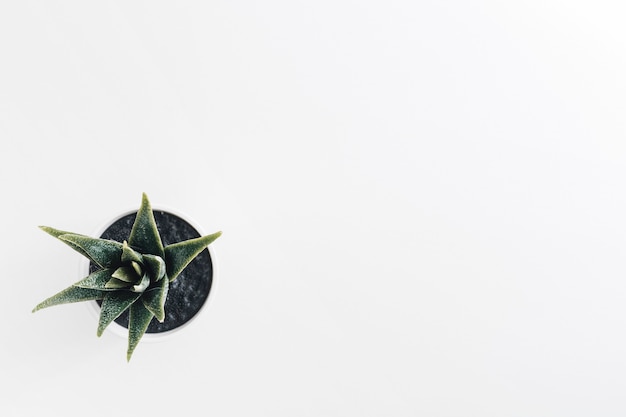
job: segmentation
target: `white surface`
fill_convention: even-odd
[[[626,415],[626,262],[626,140],[626,43],[625,6],[617,1],[313,1],[271,1],[261,2],[67,2],[0,2],[0,171],[3,223],[1,244],[3,338],[0,347],[0,416],[62,415],[70,416],[123,414],[245,416],[617,416]],[[215,244],[221,268],[220,294],[195,326],[162,344],[140,344],[130,364],[125,362],[125,341],[108,333],[98,340],[94,318],[79,304],[29,313],[33,305],[76,280],[80,256],[35,228],[39,223],[88,234],[118,211],[138,205],[144,190],[155,204],[173,206],[189,214],[208,231],[225,232]]]

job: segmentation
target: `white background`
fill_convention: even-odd
[[[1,286],[0,416],[64,415],[365,416],[626,416],[626,159],[626,8],[621,1],[447,1],[373,0],[152,2],[148,1],[0,1],[0,182],[2,194]],[[224,231],[214,245],[220,267],[215,298],[194,325],[163,343],[140,343],[130,363],[125,360],[126,340],[109,332],[97,339],[96,320],[81,303],[30,313],[35,304],[78,280],[79,255],[36,228],[41,224],[90,235],[119,211],[137,208],[144,190],[154,205],[170,206],[188,214],[208,232]]]

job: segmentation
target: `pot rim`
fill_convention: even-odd
[[[210,289],[206,299],[203,304],[193,317],[183,324],[175,328],[163,332],[151,333],[144,333],[141,339],[142,342],[158,342],[169,338],[179,331],[191,325],[206,308],[213,298],[218,280],[216,280],[218,268],[216,258],[215,249],[210,245],[207,246],[211,260],[212,266],[212,279]],[[151,205],[153,211],[162,211],[176,216],[184,220],[190,225],[203,237],[206,233],[193,218],[186,213],[165,205]],[[101,225],[93,236],[100,237],[108,227],[118,220],[130,214],[138,212],[137,208],[122,211],[116,216]],[[109,332],[126,339],[128,338],[128,329],[114,321],[107,326],[104,333]],[[100,307],[96,301],[91,301],[86,303],[91,315],[98,320],[100,313]],[[80,265],[80,277],[83,278],[89,274],[89,267],[90,263],[89,259],[82,257]]]

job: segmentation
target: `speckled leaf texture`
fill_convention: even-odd
[[[96,335],[101,336],[106,327],[113,321],[123,312],[131,306],[141,295],[141,293],[135,293],[128,291],[117,291],[106,294],[103,300],[99,319],[99,323]]]
[[[167,269],[167,274],[170,281],[175,280],[188,264],[203,250],[211,243],[221,235],[221,231],[216,233],[209,235],[169,245],[165,249],[165,262]]]
[[[101,300],[104,296],[105,292],[100,290],[88,289],[71,286],[38,304],[33,310],[33,312],[49,307],[62,304],[93,300]]]
[[[74,284],[75,287],[79,287],[88,289],[92,289],[104,291],[109,291],[109,288],[106,288],[106,283],[111,279],[114,269],[110,268],[94,272],[83,279]]]
[[[39,228],[54,237],[58,238],[63,235],[69,234],[76,234],[61,230],[46,226],[39,226]],[[93,261],[85,251],[81,248],[70,242],[59,239],[70,247],[83,255]]]
[[[122,248],[122,244],[114,241],[95,238],[74,234],[66,234],[59,236],[60,240],[71,243],[84,251],[90,259],[103,268],[108,268],[119,264],[121,260]]]
[[[164,307],[169,287],[169,281],[163,279],[158,281],[159,287],[154,287],[144,293],[142,300],[146,308],[156,317],[159,322],[163,322],[165,318],[165,312]]]
[[[124,262],[129,262],[134,261],[139,263],[143,262],[143,256],[134,250],[128,245],[126,241],[123,241],[121,261]]]
[[[144,192],[142,198],[142,202],[131,231],[128,241],[129,245],[140,249],[142,253],[146,253],[163,257],[163,246],[156,224],[149,200]]]
[[[130,308],[128,336],[128,340],[127,361],[129,361],[137,345],[147,329],[149,324],[152,319],[153,315],[142,303],[138,302],[132,304]]]

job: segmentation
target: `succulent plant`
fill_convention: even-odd
[[[85,301],[102,300],[97,335],[101,336],[106,327],[125,311],[129,310],[127,361],[131,358],[132,354],[153,318],[163,323],[166,313],[164,309],[170,282],[174,281],[184,269],[200,252],[221,235],[221,232],[163,246],[148,197],[144,192],[142,201],[127,241],[120,242],[92,237],[60,230],[49,227],[39,226],[42,230],[57,238],[90,260],[98,268],[94,272],[62,291],[43,301],[34,308],[33,312],[55,305]]]

